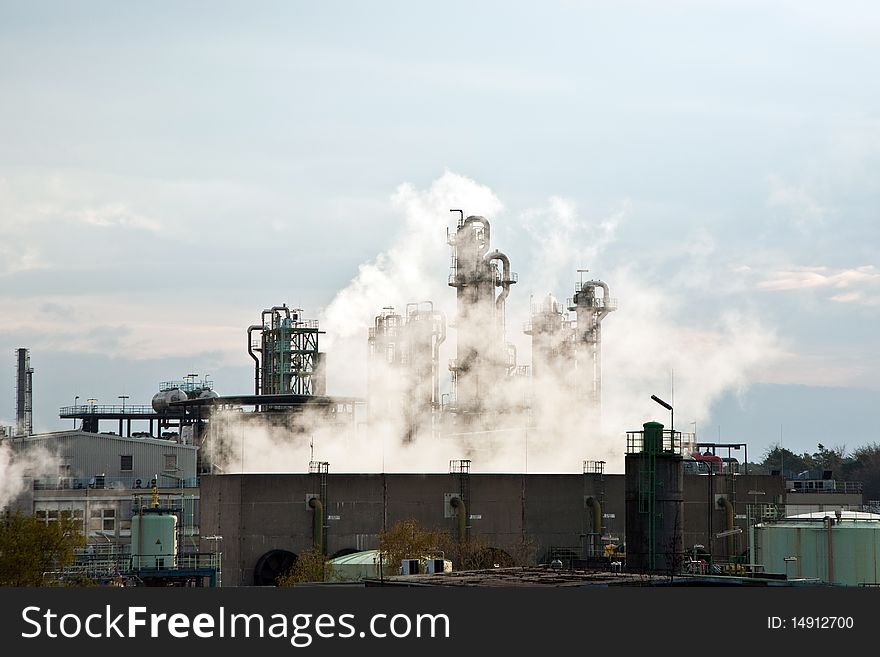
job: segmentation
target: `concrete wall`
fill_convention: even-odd
[[[587,553],[592,512],[585,506],[585,496],[600,495],[600,479],[595,475],[471,474],[469,479],[470,495],[468,514],[469,535],[514,556],[532,561],[546,559],[552,549],[566,548],[579,557]],[[224,586],[252,585],[254,578],[253,569],[259,558],[270,550],[281,549],[297,554],[311,547],[313,511],[307,506],[308,498],[320,490],[316,475],[301,474],[204,476],[201,482],[201,535],[222,535]],[[325,508],[328,527],[326,538],[328,556],[344,549],[364,550],[377,548],[379,534],[399,521],[413,519],[424,527],[455,531],[456,517],[447,502],[449,495],[462,493],[458,476],[445,474],[329,474]],[[605,500],[604,514],[615,516],[605,520],[606,531],[624,539],[623,475],[604,475]]]
[[[516,558],[536,562],[547,561],[557,550],[576,557],[587,556],[591,529],[591,511],[585,505],[585,496],[600,494],[600,486],[604,486],[604,515],[603,534],[625,542],[624,475],[522,474],[470,474],[469,535],[490,546],[504,550]],[[270,550],[279,549],[298,554],[312,546],[312,513],[307,499],[320,491],[318,475],[304,474],[205,475],[201,480],[201,535],[222,535],[223,586],[253,585],[256,561]],[[456,515],[447,503],[448,496],[462,492],[457,474],[335,474],[328,474],[326,551],[329,557],[341,550],[377,549],[379,533],[401,520],[414,519],[423,527],[456,531]],[[687,475],[683,477],[683,550],[690,553],[695,545],[703,545],[717,560],[742,553],[748,547],[748,533],[756,500],[763,514],[784,513],[786,497],[783,478],[764,475]],[[715,535],[727,529],[725,512],[718,504],[718,497],[727,495],[734,505],[735,525],[743,530],[730,541]],[[202,551],[210,551],[214,544],[202,541]],[[763,491],[763,495],[749,495],[749,491]]]

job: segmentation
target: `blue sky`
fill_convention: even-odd
[[[755,455],[780,436],[794,450],[877,440],[870,416],[879,399],[880,232],[880,88],[875,84],[880,12],[872,3],[751,2],[371,3],[116,3],[0,2],[0,353],[6,353],[8,394],[0,396],[0,419],[12,420],[13,348],[30,346],[36,373],[35,423],[38,429],[61,428],[56,410],[77,395],[112,402],[122,393],[147,403],[158,382],[192,372],[209,373],[223,392],[247,392],[252,378],[243,333],[265,307],[285,302],[320,317],[365,264],[394,248],[409,227],[400,185],[426,196],[447,171],[490,189],[498,204],[492,234],[522,276],[517,293],[569,295],[579,265],[608,280],[622,307],[605,327],[611,366],[629,367],[626,337],[657,357],[658,368],[675,371],[678,418],[722,430],[722,438],[749,442]],[[666,342],[634,337],[648,315],[625,315],[637,308],[663,318]],[[445,216],[437,214],[437,272],[446,267]],[[330,392],[358,394],[360,381],[331,379]],[[686,352],[724,355],[701,371]],[[606,359],[606,400],[615,387]],[[558,240],[541,246],[542,225]],[[511,308],[514,329],[527,307]],[[649,401],[631,423],[653,412]]]

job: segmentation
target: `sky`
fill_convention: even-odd
[[[431,274],[430,298],[451,307],[454,291],[446,286],[448,204],[461,198],[493,222],[493,245],[507,253],[520,277],[509,304],[508,335],[528,363],[528,339],[520,333],[531,296],[571,297],[579,267],[608,282],[621,307],[604,322],[604,401],[630,429],[662,412],[642,390],[675,399],[677,429],[696,428],[702,439],[749,443],[751,458],[778,441],[797,452],[880,440],[872,412],[880,400],[880,322],[880,86],[875,81],[880,52],[880,10],[871,2],[448,2],[440,3],[0,2],[0,340],[1,424],[13,424],[15,347],[31,348],[36,431],[62,429],[58,407],[91,397],[103,403],[148,403],[159,382],[194,373],[210,375],[220,393],[249,393],[254,379],[244,333],[264,309],[284,302],[322,321],[330,366],[329,393],[364,395],[368,313],[414,300],[415,289],[397,282]],[[644,406],[618,404],[635,385]],[[357,312],[340,310],[358,299]]]

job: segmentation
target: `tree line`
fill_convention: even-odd
[[[880,500],[880,443],[871,443],[857,448],[851,452],[847,452],[846,446],[828,448],[820,443],[814,453],[797,454],[777,444],[768,448],[761,463],[749,463],[749,472],[756,474],[769,474],[778,471],[786,476],[796,477],[805,471],[809,473],[830,471],[832,479],[839,481],[857,481],[863,484],[864,500]]]

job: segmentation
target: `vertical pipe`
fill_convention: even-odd
[[[601,556],[601,539],[602,517],[602,509],[601,504],[597,498],[593,496],[589,496],[586,501],[587,506],[592,510],[593,549],[593,556]]]
[[[732,531],[735,527],[735,517],[733,505],[727,497],[720,497],[717,504],[726,511],[726,531]],[[732,556],[735,551],[735,537],[732,533],[727,536],[727,551],[728,557]]]
[[[262,330],[264,326],[253,325],[247,328],[247,349],[249,354],[255,362],[255,382],[254,395],[260,395],[260,361],[253,350],[252,337],[252,332],[255,330]]]
[[[825,524],[827,540],[827,556],[828,584],[834,584],[833,542],[832,529],[834,523],[834,519],[827,515],[824,520]]]
[[[466,542],[466,532],[467,512],[465,504],[459,497],[453,497],[450,501],[451,506],[457,510],[457,516],[458,538],[460,543]]]
[[[309,501],[309,507],[313,509],[313,548],[323,554],[323,504],[318,498],[312,497]]]

